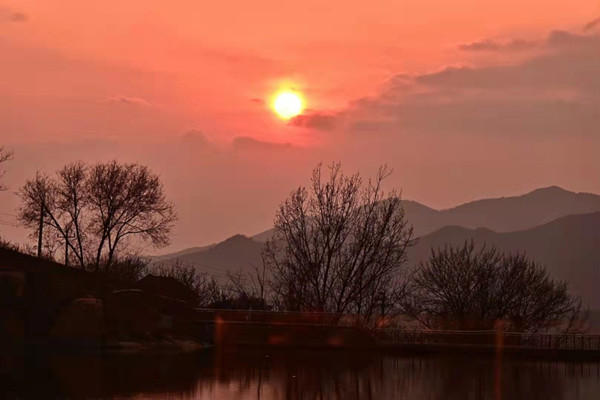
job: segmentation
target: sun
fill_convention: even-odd
[[[278,116],[284,119],[289,119],[300,114],[304,108],[303,99],[299,94],[292,91],[283,91],[278,93],[275,97],[272,105],[275,112]]]

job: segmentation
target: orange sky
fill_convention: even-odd
[[[238,232],[251,234],[268,227],[276,206],[293,186],[305,182],[316,161],[342,160],[351,169],[370,173],[387,161],[396,171],[392,184],[404,190],[404,195],[435,207],[445,207],[476,198],[520,193],[540,186],[558,184],[568,189],[600,192],[600,165],[593,149],[600,149],[596,112],[600,111],[599,39],[599,26],[583,27],[600,15],[598,0],[521,0],[317,1],[289,2],[269,0],[241,1],[151,1],[11,0],[0,2],[0,141],[18,151],[5,180],[16,190],[36,169],[54,169],[67,159],[119,159],[146,162],[163,175],[183,219],[178,228],[178,247],[212,242]],[[284,84],[304,92],[309,110],[291,125],[275,117],[264,102]],[[1,194],[0,212],[13,213],[18,204],[14,196]],[[60,157],[44,152],[50,146]]]

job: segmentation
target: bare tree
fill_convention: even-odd
[[[135,255],[128,255],[128,256],[114,260],[112,264],[104,269],[103,272],[111,283],[127,288],[145,276],[150,269],[149,262],[148,260]]]
[[[114,162],[96,164],[90,168],[86,186],[89,198],[89,207],[94,216],[91,227],[99,240],[96,253],[95,266],[99,267],[106,248],[106,264],[110,265],[120,244],[128,237],[135,236],[150,242],[155,246],[163,246],[169,243],[169,235],[173,224],[176,219],[176,215],[172,204],[166,201],[160,179],[146,167],[136,164],[121,164]]]
[[[395,191],[385,193],[382,185],[391,172],[387,167],[381,167],[376,177],[364,184],[359,174],[348,176],[343,174],[340,163],[329,166],[329,179],[323,182],[321,164],[313,170],[311,189],[303,187],[294,190],[281,205],[275,217],[275,235],[266,243],[263,258],[272,276],[272,289],[279,297],[284,308],[291,310],[305,310],[344,313],[349,312],[372,316],[380,308],[382,299],[394,299],[401,285],[401,269],[406,260],[406,249],[413,244],[413,230],[406,220],[399,194]]]
[[[81,162],[70,164],[58,171],[54,177],[37,174],[35,178],[26,182],[20,192],[22,203],[19,215],[20,222],[32,230],[32,236],[37,236],[39,248],[44,242],[55,248],[59,242],[66,265],[73,259],[81,268],[89,267],[97,272],[103,267],[109,268],[115,260],[118,252],[136,240],[149,242],[156,246],[167,245],[172,226],[176,218],[173,205],[165,199],[162,184],[157,176],[146,167],[135,164],[120,164],[114,161],[88,166]]]
[[[67,227],[72,223],[65,217],[65,213],[59,207],[60,201],[57,200],[59,191],[57,187],[58,182],[45,175],[38,173],[34,179],[27,181],[20,191],[20,195],[22,202],[19,212],[19,219],[23,225],[32,230],[31,237],[38,237],[38,256],[42,255],[43,246],[51,249],[50,254],[55,254],[56,250],[56,242],[59,241],[74,248],[72,243],[68,240]],[[83,259],[79,259],[80,266],[84,266]],[[68,251],[66,251],[65,259],[68,260]]]
[[[207,275],[196,270],[192,264],[187,264],[177,259],[173,264],[160,264],[155,266],[152,270],[152,274],[159,276],[167,277],[175,279],[192,292],[196,294],[201,302],[208,296],[206,295],[209,291],[210,281]]]
[[[493,329],[496,320],[503,320],[508,323],[508,329],[521,332],[535,332],[555,328],[570,331],[581,327],[581,322],[584,316],[579,299],[569,295],[567,283],[551,280],[545,268],[529,260],[522,254],[503,254],[494,249],[483,246],[478,250],[471,240],[460,247],[447,246],[442,249],[432,249],[431,255],[428,261],[420,266],[410,281],[408,295],[404,298],[403,307],[406,313],[430,328],[465,329]]]
[[[4,146],[0,146],[0,164],[2,164],[6,162],[11,160],[13,156],[13,152],[5,149]],[[1,184],[0,185],[0,191],[4,191],[7,190],[7,187]],[[5,171],[1,169],[0,170],[0,178],[4,175]]]
[[[153,275],[172,278],[176,280],[196,295],[195,304],[200,307],[211,308],[244,308],[238,300],[244,297],[238,290],[240,289],[231,282],[239,282],[234,279],[228,284],[219,282],[214,278],[205,273],[199,271],[192,265],[176,259],[173,263],[157,264],[150,270]]]
[[[266,264],[259,267],[255,266],[251,272],[247,273],[240,271],[233,273],[229,272],[227,275],[229,282],[227,286],[232,298],[230,303],[240,309],[270,310],[274,301],[272,293],[269,289]]]

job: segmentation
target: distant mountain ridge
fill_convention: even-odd
[[[508,232],[522,230],[541,225],[567,215],[591,213],[600,211],[600,196],[595,194],[570,192],[557,186],[544,187],[519,196],[483,199],[470,202],[451,208],[440,210],[434,209],[412,200],[403,200],[403,206],[408,220],[414,227],[416,236],[426,235],[444,227],[454,225],[472,229],[483,227],[496,232]],[[272,234],[272,230],[268,230],[252,237],[252,239],[263,242],[267,240]]]
[[[433,248],[442,248],[447,245],[460,245],[471,239],[478,245],[494,246],[504,252],[525,252],[529,258],[546,266],[551,276],[568,282],[573,293],[581,295],[583,300],[594,309],[600,309],[600,292],[597,287],[600,282],[600,212],[587,214],[570,215],[530,229],[513,232],[497,233],[485,228],[471,229],[455,226],[448,226],[421,238],[415,246],[409,249],[408,258],[409,265],[414,266],[427,260]]]
[[[222,242],[202,248],[197,251],[190,249],[175,253],[169,254],[154,258],[154,261],[161,262],[171,262],[177,260],[192,264],[201,272],[205,273],[218,279],[225,279],[228,272],[235,272],[239,270],[251,270],[253,266],[258,266],[262,262],[261,253],[264,244],[242,235],[235,235]]]
[[[594,309],[600,309],[600,292],[596,288],[600,280],[600,196],[587,193],[573,193],[557,187],[550,187],[536,190],[521,196],[479,200],[444,210],[435,210],[414,201],[406,200],[404,206],[408,220],[414,225],[419,241],[409,252],[409,265],[414,266],[427,259],[432,247],[442,247],[446,244],[460,244],[472,238],[477,244],[486,243],[497,247],[503,251],[524,251],[531,259],[546,265],[553,277],[568,281],[575,292],[581,295]],[[169,262],[177,259],[194,264],[198,270],[221,279],[225,278],[228,271],[250,271],[262,262],[261,253],[264,242],[272,233],[270,229],[252,237],[236,235],[220,243],[202,248],[192,249],[159,257],[158,261]]]
[[[522,230],[541,225],[568,215],[592,213],[600,211],[600,196],[589,193],[579,193],[571,192],[556,186],[552,186],[535,190],[524,195],[518,196],[479,200],[471,202],[452,208],[439,211],[441,218],[438,229],[448,225],[456,225],[471,228],[485,227],[496,232],[508,232]]]

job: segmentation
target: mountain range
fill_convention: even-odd
[[[600,212],[586,214],[569,215],[540,226],[520,231],[500,233],[485,228],[471,229],[455,226],[448,226],[420,238],[417,244],[408,251],[409,264],[415,265],[428,259],[432,248],[440,248],[446,245],[460,245],[471,239],[478,245],[494,246],[504,252],[524,252],[531,259],[546,266],[551,276],[568,282],[573,293],[579,295],[592,309],[600,309],[600,293],[597,288],[600,281]]]
[[[460,244],[472,239],[478,244],[492,245],[503,251],[512,252],[524,252],[532,259],[546,266],[553,277],[567,281],[573,293],[581,295],[584,302],[594,309],[600,309],[600,292],[596,288],[600,280],[600,196],[588,193],[574,193],[554,186],[535,190],[521,196],[479,200],[444,210],[436,210],[414,201],[404,200],[403,205],[408,221],[413,225],[419,240],[408,252],[409,266],[414,266],[426,260],[433,248],[442,247],[447,244]],[[236,235],[222,242],[209,246],[189,249],[159,257],[156,261],[171,262],[176,259],[193,264],[200,271],[224,280],[228,271],[248,271],[261,264],[261,253],[263,244],[272,234],[272,229],[251,237]]]
[[[571,192],[556,186],[541,188],[520,196],[507,197],[477,200],[451,208],[440,210],[436,210],[413,200],[403,200],[403,206],[407,219],[414,226],[415,235],[419,237],[433,232],[446,226],[459,226],[472,229],[484,227],[496,232],[508,232],[522,230],[541,225],[567,215],[590,213],[600,211],[600,196],[595,194]],[[268,230],[252,237],[252,239],[263,242],[267,240],[272,234],[272,230]]]

